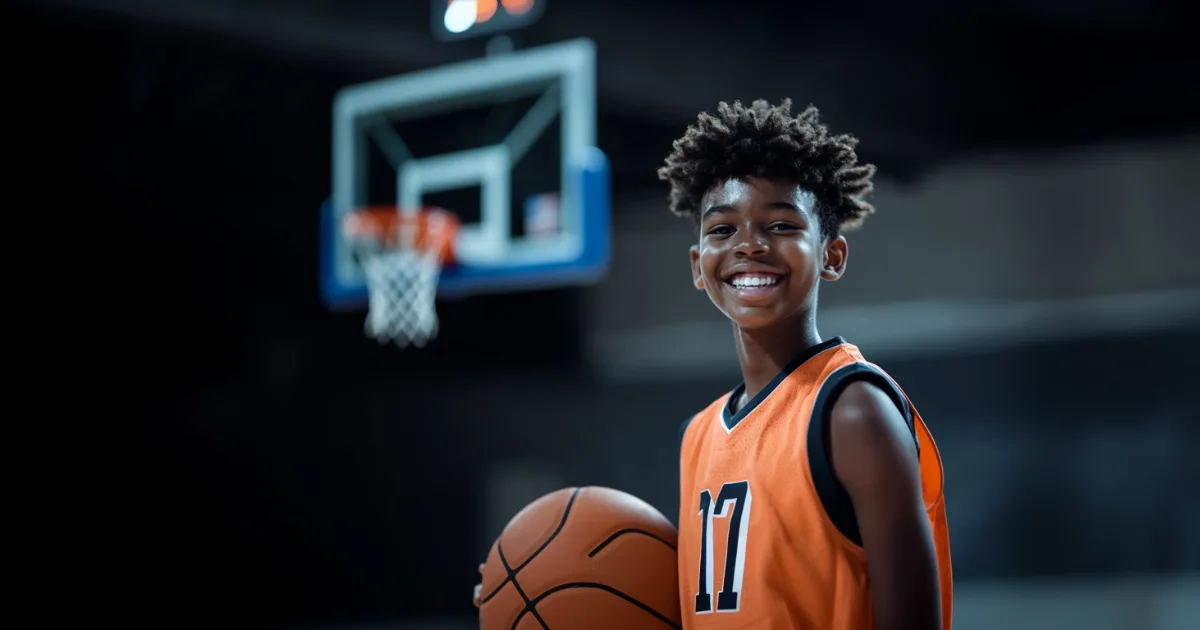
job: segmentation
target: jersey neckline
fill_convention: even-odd
[[[742,394],[745,388],[745,382],[740,383],[731,391],[722,410],[721,419],[723,427],[727,432],[731,431],[775,390],[789,375],[809,360],[827,350],[847,343],[840,335],[827,340],[803,350],[791,361],[759,392],[740,409],[735,413],[733,407],[736,401]]]

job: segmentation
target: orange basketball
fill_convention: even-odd
[[[599,487],[566,488],[541,497],[520,511],[508,524],[490,550],[483,572],[480,595],[480,630],[664,630],[681,628],[676,559],[676,529],[660,512],[642,500],[620,491]]]

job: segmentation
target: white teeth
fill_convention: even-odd
[[[757,275],[740,275],[733,278],[731,284],[738,288],[748,288],[766,286],[771,286],[777,284],[779,279],[777,276]]]

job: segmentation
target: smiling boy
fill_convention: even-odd
[[[793,117],[789,100],[775,106],[759,100],[749,106],[721,103],[716,114],[703,113],[675,144],[658,176],[671,184],[671,211],[694,222],[699,241],[689,249],[693,282],[732,323],[743,382],[688,421],[682,428],[679,539],[680,593],[685,629],[949,630],[952,604],[952,585],[941,460],[930,434],[917,411],[891,378],[840,337],[822,338],[816,328],[819,285],[842,277],[850,250],[843,232],[859,226],[874,209],[864,198],[871,190],[875,167],[858,163],[855,137],[830,135],[812,106]]]

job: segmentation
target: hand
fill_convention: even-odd
[[[473,601],[475,606],[478,608],[481,606],[481,584],[477,584],[474,588]],[[481,563],[478,568],[480,574],[482,575],[485,565]]]

